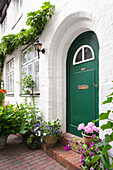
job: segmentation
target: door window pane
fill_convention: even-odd
[[[78,53],[76,59],[75,63],[76,62],[78,62],[82,61],[82,48]]]
[[[86,60],[92,58],[93,58],[91,50],[87,47],[85,47],[84,50],[84,60]]]

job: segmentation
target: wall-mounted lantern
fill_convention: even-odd
[[[40,49],[42,48],[42,44],[37,40],[34,44],[36,51],[37,49],[38,55],[39,60],[40,58],[39,52],[40,53],[41,51],[44,55],[45,52],[45,49],[43,48],[44,49]]]

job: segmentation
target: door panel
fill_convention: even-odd
[[[83,123],[87,124],[89,122],[97,118],[98,116],[98,86],[97,88],[91,84],[98,84],[98,52],[99,50],[98,41],[95,34],[92,32],[85,32],[75,39],[69,49],[67,59],[67,131],[71,133],[76,135],[81,136],[81,133],[77,130],[78,124]],[[94,52],[94,59],[90,61],[85,62],[75,65],[73,65],[73,59],[76,52],[80,47],[86,45],[91,46]]]

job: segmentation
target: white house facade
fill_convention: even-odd
[[[4,67],[4,83],[5,87],[8,91],[6,98],[6,100],[13,104],[17,102],[21,104],[26,96],[21,94],[21,88],[18,83],[22,77],[22,73],[25,72],[29,75],[31,74],[36,82],[36,91],[35,98],[36,106],[40,108],[42,114],[45,120],[51,120],[60,118],[62,122],[64,132],[69,131],[67,132],[73,133],[75,127],[78,123],[82,123],[88,120],[96,119],[98,117],[99,113],[106,112],[107,109],[112,110],[112,104],[107,104],[103,105],[102,103],[106,98],[106,96],[112,92],[113,82],[113,20],[113,0],[108,0],[99,1],[93,0],[92,1],[86,0],[50,0],[51,4],[55,5],[55,13],[46,25],[39,39],[45,49],[45,54],[40,53],[40,60],[36,55],[34,45],[32,44],[25,47],[18,48],[12,55],[6,56]],[[25,24],[27,13],[39,9],[44,1],[30,0],[11,0],[11,1],[7,9],[7,14],[0,26],[1,39],[5,35],[18,33],[22,28],[26,28]],[[111,133],[108,129],[107,133]],[[103,137],[103,133],[101,133],[101,137]],[[31,102],[29,97],[28,102]],[[17,8],[17,1],[19,6]],[[112,114],[110,118],[113,118]],[[77,120],[77,123],[73,122]]]

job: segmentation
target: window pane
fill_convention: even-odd
[[[34,67],[35,71],[35,75],[36,77],[39,73],[39,61],[35,62]]]
[[[28,76],[32,75],[32,65],[29,65],[28,68]]]
[[[9,91],[12,92],[12,74],[10,74],[9,87]]]
[[[28,49],[28,60],[31,60],[32,58],[32,47]]]
[[[86,60],[92,58],[93,58],[91,50],[87,47],[85,47],[84,50],[84,60]]]
[[[76,62],[78,62],[82,61],[82,48],[78,53],[76,59],[75,63]]]
[[[36,85],[34,90],[37,91],[39,91],[39,77],[35,77],[35,81]]]
[[[27,52],[24,52],[23,55],[23,64],[27,62]]]

